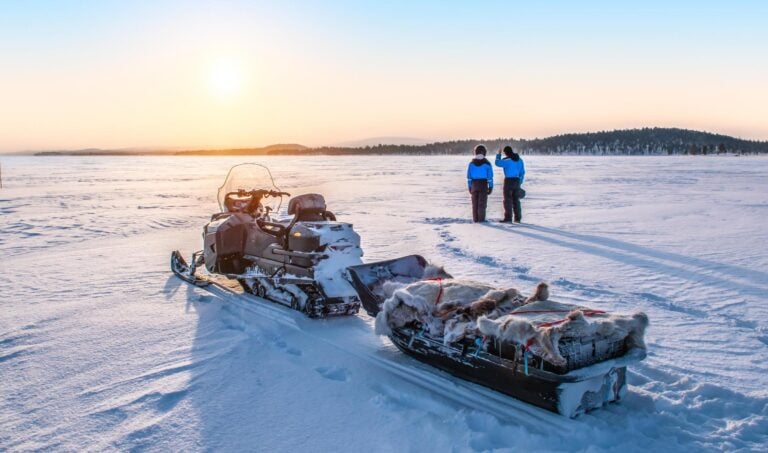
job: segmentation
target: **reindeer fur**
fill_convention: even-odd
[[[485,335],[504,342],[526,345],[530,340],[532,350],[555,365],[565,365],[565,360],[558,350],[558,342],[563,335],[574,337],[587,337],[595,335],[629,337],[629,347],[645,348],[643,337],[649,320],[643,312],[629,316],[601,314],[587,317],[581,307],[548,301],[550,289],[546,283],[539,283],[532,294],[526,298],[515,288],[501,290],[482,283],[465,280],[448,279],[444,280],[425,280],[409,283],[393,281],[385,282],[381,287],[387,297],[375,322],[376,334],[391,335],[391,329],[402,327],[414,321],[419,322],[428,333],[435,336],[442,336],[446,344],[461,340],[464,336]],[[523,311],[572,310],[564,316],[556,314],[563,322],[543,327],[536,327],[544,320],[521,313],[509,313],[525,306]],[[440,275],[440,268],[435,268],[434,275]]]
[[[385,294],[389,295],[376,319],[376,334],[389,335],[392,328],[401,327],[413,321],[420,322],[429,334],[443,337],[446,344],[457,341],[475,329],[475,321],[481,316],[498,317],[524,304],[528,300],[538,300],[549,296],[546,283],[540,283],[532,296],[526,300],[515,287],[502,290],[480,283],[466,280],[448,279],[446,280],[422,280],[405,285],[399,282],[387,282],[381,287]]]
[[[634,347],[645,349],[645,344],[643,340],[645,330],[648,324],[648,318],[644,313],[638,312],[630,316],[622,315],[602,314],[586,317],[582,308],[575,308],[564,317],[564,322],[544,327],[536,327],[521,309],[521,313],[511,313],[495,320],[487,317],[481,317],[477,322],[478,329],[481,334],[494,337],[500,341],[526,345],[531,340],[534,352],[556,365],[562,365],[566,363],[559,351],[558,344],[560,338],[566,335],[570,337],[584,337],[588,338],[595,335],[624,337],[628,337],[630,349]],[[546,310],[553,305],[538,303],[527,306],[525,310]],[[556,304],[554,308],[563,308],[565,304]]]

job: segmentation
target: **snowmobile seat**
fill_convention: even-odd
[[[335,215],[326,209],[326,204],[323,196],[319,194],[314,194],[310,193],[297,196],[291,199],[288,206],[288,215],[294,215],[294,221],[316,221],[335,220]]]

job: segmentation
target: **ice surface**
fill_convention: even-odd
[[[466,159],[458,157],[278,157],[253,159],[267,164],[284,191],[322,193],[340,221],[355,223],[368,262],[417,253],[443,265],[454,276],[525,290],[546,279],[559,300],[614,311],[644,310],[652,321],[646,336],[649,358],[629,370],[630,390],[624,402],[569,420],[436,371],[405,356],[372,332],[372,319],[365,316],[314,322],[281,307],[189,286],[170,275],[168,259],[171,249],[198,250],[202,226],[217,209],[216,190],[228,169],[243,158],[2,157],[4,187],[0,197],[0,450],[139,450],[390,451],[547,450],[632,451],[765,450],[768,440],[768,248],[768,159],[723,157],[615,158],[528,157],[523,225],[471,224],[464,175]],[[489,218],[501,218],[501,193],[490,197]]]

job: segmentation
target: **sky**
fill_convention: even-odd
[[[156,1],[0,1],[0,151],[100,148],[210,148],[263,146],[279,142],[316,146],[374,137],[408,137],[434,141],[469,138],[535,138],[561,133],[653,126],[699,129],[754,139],[768,139],[768,2],[760,1],[464,1]]]

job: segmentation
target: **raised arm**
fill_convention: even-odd
[[[496,154],[495,161],[495,165],[498,167],[504,167],[501,155],[501,152],[500,152]]]

